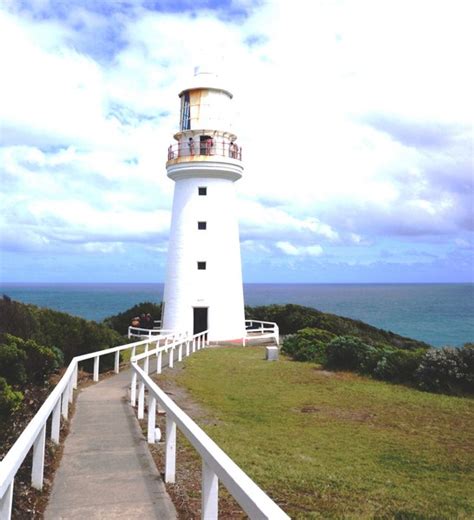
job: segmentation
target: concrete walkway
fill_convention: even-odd
[[[176,519],[176,512],[154,463],[133,411],[128,403],[127,394],[131,373],[128,368],[119,374],[92,385],[80,391],[76,403],[76,410],[70,425],[70,431],[65,443],[63,456],[55,476],[51,494],[45,514],[45,520],[75,519],[101,520],[112,519]]]

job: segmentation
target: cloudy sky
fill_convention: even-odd
[[[237,184],[244,282],[473,282],[473,93],[474,3],[470,0],[306,0],[0,0],[0,240],[0,281],[161,282],[164,276],[173,187],[165,172],[166,152],[178,124],[180,90],[189,83],[195,64],[216,62],[235,95],[235,131],[244,150],[245,176]]]

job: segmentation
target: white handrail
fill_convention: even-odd
[[[195,335],[174,332],[166,335],[154,335],[140,341],[74,357],[59,382],[0,463],[0,520],[10,520],[13,500],[14,476],[33,446],[32,486],[41,490],[43,485],[46,424],[52,413],[51,440],[58,445],[61,417],[68,419],[68,408],[73,399],[73,389],[77,389],[78,363],[88,359],[94,359],[93,381],[98,381],[100,357],[115,353],[115,373],[119,372],[120,351],[131,349],[132,380],[131,385],[131,404],[135,405],[138,381],[138,418],[144,418],[145,387],[148,391],[148,442],[155,442],[156,402],[167,412],[165,482],[174,482],[176,461],[176,425],[201,455],[203,463],[202,486],[202,519],[209,520],[217,518],[218,478],[251,518],[276,520],[289,518],[196,424],[148,377],[149,359],[154,354],[157,358],[157,372],[161,372],[163,353],[168,353],[169,367],[173,367],[174,351],[178,348],[178,360],[203,348],[209,344],[206,331]],[[136,354],[136,347],[145,346],[145,353]],[[148,349],[151,343],[157,344],[154,350]],[[137,363],[144,359],[143,370]]]
[[[135,385],[138,380],[140,396],[137,413],[139,419],[144,419],[145,388],[148,392],[148,426],[147,437],[149,443],[155,443],[157,401],[166,414],[165,457],[165,482],[174,484],[176,473],[176,426],[181,431],[200,455],[202,459],[202,502],[201,517],[206,520],[218,519],[218,478],[229,492],[251,518],[259,519],[278,520],[289,519],[288,515],[260,489],[201,428],[163,392],[148,374],[149,365],[147,361],[149,357],[165,350],[177,348],[189,339],[175,341],[169,345],[163,346],[136,356],[131,359]],[[208,344],[206,332],[192,336],[193,341],[197,339],[200,344],[204,340],[204,346]],[[142,360],[146,360],[143,369],[137,363]]]
[[[155,328],[151,329],[136,327],[129,326],[127,335],[129,339],[133,337],[141,337],[148,336],[148,337],[166,334],[171,334],[175,331],[171,329],[167,329]]]
[[[259,320],[247,319],[249,320],[245,320],[246,335],[242,341],[244,347],[249,341],[262,339],[273,338],[279,347],[279,329],[278,325],[274,322],[263,321]],[[255,329],[255,324],[257,326]]]
[[[12,505],[14,477],[32,447],[33,447],[32,486],[37,489],[41,490],[43,485],[45,437],[47,422],[52,413],[51,439],[54,443],[59,444],[60,423],[61,417],[68,419],[68,409],[73,397],[73,389],[77,389],[77,382],[78,362],[94,358],[94,372],[93,377],[94,381],[98,381],[99,367],[99,358],[105,355],[115,353],[115,373],[119,372],[119,351],[131,349],[133,354],[137,347],[149,344],[153,340],[147,339],[136,342],[74,357],[71,361],[62,377],[46,400],[12,446],[0,463],[0,520],[10,519]]]

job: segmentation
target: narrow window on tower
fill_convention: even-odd
[[[206,230],[207,228],[207,222],[205,221],[198,221],[198,230]]]
[[[197,269],[200,270],[206,270],[206,262],[204,261],[198,261],[197,264]]]
[[[180,124],[181,130],[186,130],[190,129],[190,103],[189,92],[186,92],[181,98],[181,113]]]
[[[198,195],[202,196],[206,196],[207,194],[207,187],[198,187]]]

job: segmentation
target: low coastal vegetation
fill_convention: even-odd
[[[110,327],[60,312],[14,301],[4,296],[0,301],[0,417],[3,429],[8,426],[8,417],[21,407],[26,389],[33,396],[35,389],[44,389],[49,383],[50,376],[75,356],[82,354],[115,346],[124,342],[124,338]],[[111,366],[112,359],[105,361],[102,368],[105,370]]]
[[[198,356],[186,358],[183,370],[166,372],[159,378],[174,396],[180,395],[172,385],[187,389],[182,401],[193,414],[191,403],[201,407],[196,419],[214,441],[293,518],[363,518],[413,520],[469,519],[474,517],[474,402],[469,398],[441,395],[376,380],[350,372],[325,370],[312,363],[294,361],[282,354],[277,362],[265,362],[262,347],[230,348],[204,349]],[[185,457],[188,478],[194,463],[196,478],[200,471],[199,457],[193,462],[193,450],[180,440],[181,457]],[[188,493],[192,500],[194,490],[190,489]]]
[[[423,342],[401,336],[392,332],[377,328],[361,321],[323,312],[316,309],[293,304],[273,305],[253,307],[246,307],[246,319],[254,319],[258,320],[276,322],[280,330],[280,334],[285,335],[295,333],[304,328],[316,328],[326,332],[327,334],[335,336],[349,335],[356,336],[363,340],[373,343],[387,344],[396,348],[409,349],[427,348],[431,346]]]

